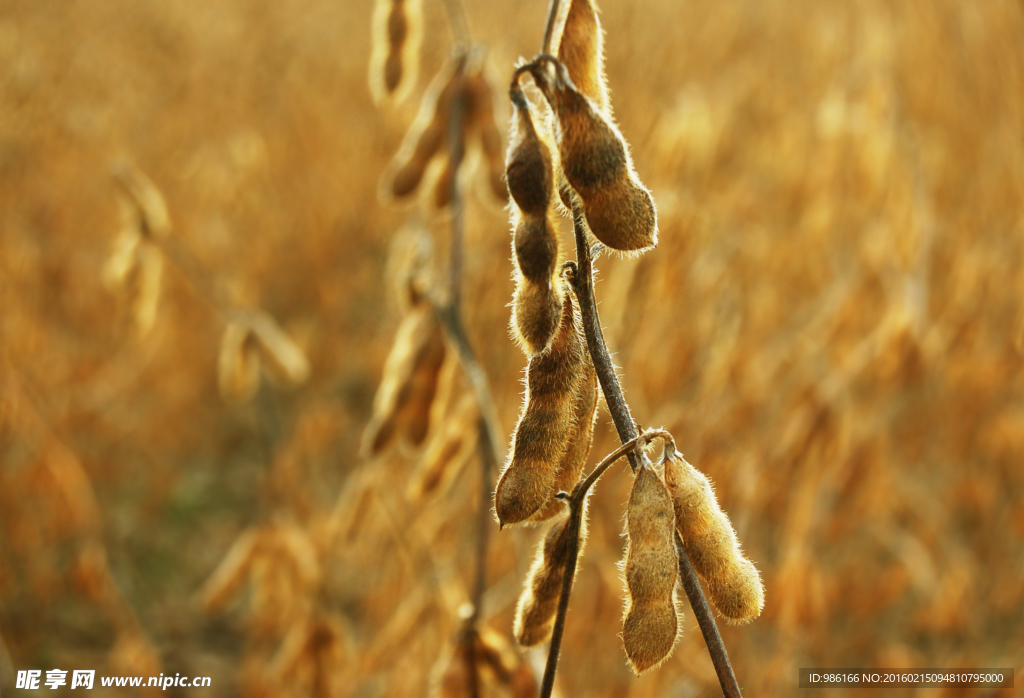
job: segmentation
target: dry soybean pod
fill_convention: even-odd
[[[583,469],[590,452],[593,441],[598,401],[597,376],[588,352],[584,352],[584,362],[577,379],[573,397],[574,405],[573,409],[574,429],[569,436],[569,446],[560,464],[554,487],[556,495],[560,490],[570,494],[581,478]],[[553,498],[529,519],[533,521],[544,521],[556,516],[564,507],[558,499]]]
[[[527,369],[527,381],[524,408],[513,434],[510,458],[498,481],[495,493],[495,510],[499,524],[515,524],[526,520],[548,503],[555,493],[555,481],[573,429],[573,391],[584,360],[585,349],[574,321],[574,309],[571,297],[566,295],[560,326],[549,350],[530,359]]]
[[[510,93],[514,110],[513,121],[514,127],[505,166],[508,188],[515,204],[513,211],[514,234],[513,249],[517,270],[512,319],[516,339],[527,354],[532,355],[546,350],[558,326],[562,311],[564,292],[557,276],[557,266],[560,253],[557,238],[549,217],[553,180],[551,153],[537,132],[528,101],[514,81]]]
[[[457,84],[457,78],[465,58],[457,58],[449,62],[436,76],[422,98],[418,115],[403,139],[403,143],[384,176],[381,194],[383,199],[404,199],[416,191],[431,161],[445,144],[451,103]]]
[[[383,378],[374,399],[373,416],[364,433],[362,451],[367,456],[377,455],[402,432],[414,446],[422,443],[428,431],[430,408],[435,396],[445,355],[445,345],[442,331],[429,305],[423,302],[411,310],[402,321],[385,365]]]
[[[514,623],[514,636],[521,647],[533,647],[546,641],[551,637],[563,581],[569,551],[570,515],[568,511],[569,507],[562,505],[567,514],[555,522],[544,538],[527,578],[523,592],[518,602]],[[580,517],[579,550],[580,555],[587,537],[586,516],[585,510]]]
[[[469,437],[473,432],[479,414],[474,396],[467,392],[459,400],[454,408],[444,421],[444,428],[432,438],[411,477],[406,491],[408,498],[415,501],[431,494],[449,480],[474,453],[475,440]]]
[[[467,76],[465,82],[467,101],[471,106],[471,119],[468,125],[468,132],[479,135],[481,148],[488,170],[488,182],[492,193],[501,203],[507,203],[508,193],[504,179],[505,162],[501,134],[495,118],[494,107],[494,98],[491,87],[485,76],[482,61],[480,68]]]
[[[603,34],[594,0],[572,0],[566,18],[558,50],[558,58],[565,66],[572,81],[582,93],[594,101],[603,112],[610,113],[610,103],[604,69],[603,42]]]
[[[418,57],[422,34],[422,9],[421,0],[376,0],[372,23],[372,43],[369,78],[369,85],[374,102],[379,105],[390,100],[401,101],[415,82],[418,71]]]
[[[568,183],[581,199],[588,228],[607,247],[620,252],[640,253],[657,245],[657,214],[652,196],[639,180],[634,170],[626,141],[611,120],[601,112],[596,104],[576,89],[563,64],[549,56],[541,56],[530,65],[530,72],[551,106],[555,116],[556,134],[563,173]]]
[[[669,656],[677,639],[679,627],[675,590],[678,573],[674,533],[674,518],[673,503],[662,480],[650,466],[644,466],[637,472],[627,506],[626,523],[628,538],[624,569],[627,590],[626,605],[623,623],[623,643],[630,665],[638,675],[657,666]]]
[[[679,453],[669,454],[665,462],[665,480],[674,505],[676,523],[687,552],[696,571],[707,583],[709,600],[727,621],[738,623],[748,622],[759,616],[764,604],[764,591],[759,572],[750,560],[743,555],[737,537],[728,517],[719,505],[708,478],[693,467]]]

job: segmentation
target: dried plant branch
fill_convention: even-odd
[[[480,409],[478,424],[478,448],[480,455],[480,472],[479,499],[476,526],[477,543],[473,582],[471,588],[471,615],[466,619],[458,641],[467,654],[469,670],[469,693],[472,698],[480,696],[480,679],[475,658],[476,629],[481,615],[482,600],[486,589],[486,566],[490,520],[490,502],[493,477],[502,459],[498,452],[494,435],[499,432],[496,414],[486,374],[475,357],[462,317],[461,308],[464,245],[463,200],[457,173],[465,152],[463,121],[466,117],[466,101],[464,89],[466,59],[464,53],[458,64],[448,126],[449,165],[453,174],[450,185],[451,227],[446,303],[434,303],[435,313],[444,330],[449,343],[454,349]],[[460,0],[447,0],[446,5],[458,44],[469,40]],[[457,27],[461,27],[463,41],[459,42]],[[455,17],[461,17],[461,23]]]
[[[561,4],[561,0],[550,0],[541,50],[541,54],[553,54],[553,50],[554,26],[560,11]]]
[[[577,263],[566,263],[566,272],[572,283],[580,305],[587,344],[611,415],[634,472],[639,468],[642,454],[638,454],[635,445],[642,438],[630,413],[603,337],[593,289],[593,258],[582,208],[577,200],[573,202],[573,223],[577,252]],[[676,536],[679,570],[687,596],[696,615],[724,694],[728,698],[736,698],[741,694],[725,648],[696,573],[677,532]],[[550,698],[557,661],[557,657],[576,564],[577,548],[574,537],[565,576],[541,694],[541,698]],[[578,532],[578,518],[582,514],[583,495],[578,501],[574,495],[570,504],[574,536]],[[611,463],[602,462],[585,482],[590,486]]]
[[[471,37],[466,13],[463,5],[462,0],[444,0],[444,4],[449,25],[452,32],[453,41],[457,49],[464,49],[471,45]]]
[[[741,698],[741,693],[722,639],[697,575],[678,531],[675,531],[675,538],[681,581],[700,628],[725,697],[730,698]]]
[[[567,271],[580,305],[585,336],[602,390],[621,441],[625,443],[637,438],[638,431],[627,404],[603,336],[596,304],[593,281],[593,262],[583,210],[579,200],[573,202],[573,226],[578,258],[575,264],[567,263]],[[627,453],[634,473],[639,467],[641,461],[634,450]]]
[[[634,455],[639,448],[654,439],[663,438],[674,450],[674,439],[668,431],[657,429],[652,429],[637,435],[620,446],[602,460],[583,481],[578,484],[571,495],[561,493],[557,496],[568,502],[570,510],[568,527],[569,545],[559,601],[553,628],[541,689],[540,698],[550,698],[552,692],[570,596],[579,554],[579,538],[585,501],[591,488],[609,467],[625,454]]]

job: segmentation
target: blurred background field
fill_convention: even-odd
[[[367,87],[371,4],[351,1],[1,1],[0,21],[0,687],[13,691],[14,669],[96,669],[99,674],[212,676],[211,696],[423,696],[452,639],[470,586],[477,468],[465,467],[428,498],[410,498],[406,485],[422,453],[400,448],[369,462],[357,453],[401,312],[394,269],[411,220],[445,244],[447,220],[418,205],[390,206],[377,199],[378,181],[415,115],[419,96],[451,47],[440,3],[425,0],[425,41],[419,80],[408,103],[378,110]],[[660,246],[639,260],[600,259],[597,292],[606,333],[637,421],[670,429],[688,460],[710,476],[767,588],[765,613],[748,627],[721,627],[736,672],[748,696],[795,695],[798,667],[1015,667],[1018,688],[995,692],[935,689],[869,694],[939,696],[1024,695],[1024,225],[1024,4],[1018,1],[742,0],[633,3],[603,0],[607,69],[615,115],[659,207]],[[252,401],[227,404],[218,393],[217,363],[224,320],[178,269],[165,263],[154,325],[141,340],[132,325],[130,299],[105,287],[102,272],[122,222],[109,165],[120,158],[135,162],[164,193],[175,235],[236,298],[271,314],[311,360],[311,377],[295,390],[265,379]],[[613,469],[591,499],[589,542],[577,577],[560,668],[561,696],[720,696],[693,613],[671,660],[640,680],[629,674],[620,644],[622,516],[631,478]],[[469,187],[465,299],[470,333],[489,375],[505,441],[519,411],[523,358],[506,329],[512,290],[508,218],[477,176]],[[487,45],[501,123],[509,116],[503,89],[514,61],[539,47],[546,4],[470,1],[466,6],[475,39]],[[488,565],[487,624],[509,639],[514,603],[540,531],[493,527]],[[607,413],[600,408],[592,464],[616,444]]]

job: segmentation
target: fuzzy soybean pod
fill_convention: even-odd
[[[524,408],[513,434],[509,460],[498,481],[495,493],[495,512],[500,525],[520,523],[527,520],[548,503],[555,495],[555,483],[574,428],[573,401],[577,378],[583,365],[586,350],[581,338],[571,297],[567,296],[563,308],[560,326],[548,351],[532,357],[528,363]]]
[[[572,0],[566,18],[558,50],[558,58],[565,65],[570,77],[579,90],[593,101],[604,113],[609,113],[610,103],[604,71],[603,42],[603,34],[594,0]]]
[[[665,460],[665,480],[674,505],[676,524],[694,568],[707,584],[709,600],[727,621],[738,623],[748,622],[760,615],[764,602],[764,591],[759,572],[751,561],[743,555],[737,537],[728,517],[720,507],[709,480],[677,453]]]
[[[623,644],[631,667],[637,675],[659,665],[671,652],[678,636],[679,624],[675,593],[678,571],[677,555],[674,538],[674,514],[672,501],[662,480],[651,467],[642,467],[636,475],[627,507],[626,523],[628,538],[625,561],[623,567],[628,591],[623,626]]]
[[[554,494],[562,491],[571,493],[582,476],[583,468],[589,455],[593,441],[598,401],[598,384],[596,372],[588,352],[584,351],[583,364],[578,375],[573,395],[573,429],[569,437],[569,445],[560,464],[554,485]],[[564,508],[562,502],[555,497],[530,517],[530,521],[536,522],[548,520],[559,514]]]
[[[428,303],[422,302],[412,308],[401,323],[390,353],[385,363],[383,378],[374,399],[373,416],[364,433],[362,449],[365,455],[374,456],[384,450],[397,436],[402,435],[413,447],[423,444],[429,430],[431,405],[434,401],[446,352],[443,333]]]
[[[532,355],[545,351],[552,339],[561,317],[564,293],[557,275],[559,252],[558,240],[549,217],[553,183],[553,168],[550,150],[537,133],[528,101],[516,84],[510,92],[514,108],[512,137],[505,164],[506,180],[514,203],[513,212],[514,235],[513,250],[517,270],[512,319],[514,334],[525,353]]]
[[[450,62],[439,72],[423,96],[417,117],[405,136],[398,152],[385,174],[381,198],[405,199],[417,190],[432,160],[442,149],[442,145],[446,142],[451,103],[458,84],[457,77],[462,65],[459,60]]]
[[[580,197],[588,226],[593,234],[607,247],[624,253],[641,253],[657,245],[657,214],[652,196],[636,175],[626,142],[614,123],[587,97],[575,87],[563,64],[547,57],[532,64],[531,73],[555,114],[556,134],[563,173],[567,182]]]
[[[505,155],[501,134],[494,114],[494,97],[490,84],[486,78],[482,60],[479,69],[466,76],[465,85],[467,102],[469,103],[471,120],[469,127],[470,132],[479,136],[481,148],[488,170],[488,183],[492,193],[496,199],[504,203],[508,201],[508,192],[504,181]]]
[[[422,33],[422,11],[421,0],[375,0],[372,30],[372,49],[370,63],[369,84],[374,101],[377,105],[392,99],[399,101],[408,93],[410,87],[415,83],[418,70],[418,56]]]
[[[513,630],[517,643],[523,647],[532,647],[547,641],[552,633],[569,552],[570,538],[569,515],[566,514],[552,525],[539,548],[517,605]],[[582,554],[587,534],[586,523],[586,510],[581,515],[581,528],[579,534],[579,554]],[[562,504],[563,512],[568,507]]]

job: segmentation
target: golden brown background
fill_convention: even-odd
[[[362,1],[2,0],[0,15],[0,687],[12,691],[14,669],[93,668],[99,673],[211,675],[213,688],[167,691],[168,696],[425,696],[431,672],[455,631],[471,577],[476,468],[466,468],[446,491],[424,501],[407,502],[405,484],[418,454],[397,450],[371,463],[357,457],[360,438],[400,314],[389,264],[402,224],[416,216],[445,244],[445,219],[377,201],[377,181],[416,112],[416,99],[451,47],[440,4],[427,0],[421,77],[408,104],[377,110],[367,89],[371,3]],[[797,695],[797,667],[1014,667],[1024,671],[1024,4],[1019,1],[603,1],[607,66],[616,117],[660,209],[660,247],[638,260],[601,260],[597,292],[606,333],[637,421],[671,429],[687,458],[709,475],[766,582],[767,605],[755,623],[721,631],[747,696]],[[296,391],[265,383],[252,403],[228,405],[218,395],[216,370],[223,320],[178,270],[166,264],[155,328],[140,341],[129,324],[128,300],[104,287],[100,276],[120,224],[111,161],[133,160],[164,192],[177,235],[238,298],[272,314],[311,358],[312,378]],[[630,478],[613,469],[591,500],[591,532],[569,613],[560,677],[562,696],[714,696],[719,689],[691,612],[672,660],[641,680],[630,676],[620,647],[622,515]],[[507,215],[474,184],[468,201],[466,310],[507,437],[518,411],[524,358],[507,336],[511,268]],[[502,120],[508,116],[503,87],[516,57],[532,55],[540,43],[546,4],[472,1],[466,6],[475,38],[488,46]],[[494,529],[485,612],[493,628],[509,636],[513,606],[538,531]],[[205,585],[245,531],[260,549],[223,599],[210,599]],[[1017,690],[842,691],[841,695],[1024,695]],[[602,407],[592,463],[616,443]]]

